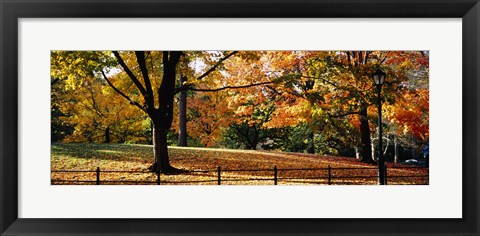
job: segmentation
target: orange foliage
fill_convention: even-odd
[[[404,94],[403,99],[393,106],[386,106],[385,109],[387,111],[385,115],[390,122],[396,125],[397,129],[397,133],[411,133],[417,138],[424,141],[428,140],[429,136],[429,89],[418,89],[418,90]]]

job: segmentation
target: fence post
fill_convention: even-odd
[[[384,184],[387,185],[388,184],[387,181],[387,166],[388,165],[384,164],[384,174],[385,172],[384,179]]]
[[[96,172],[96,185],[100,185],[100,169],[101,168],[97,167]]]
[[[160,168],[157,172],[157,185],[160,185]]]
[[[274,185],[277,185],[277,167],[275,164],[274,169]]]
[[[217,168],[218,181],[218,185],[221,185],[221,168],[219,165]]]
[[[331,185],[331,167],[329,164],[327,169],[328,179],[328,185]]]

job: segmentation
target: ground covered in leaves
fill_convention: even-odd
[[[161,174],[159,179],[156,174],[147,171],[153,159],[153,151],[152,146],[146,145],[120,144],[52,144],[51,151],[51,184],[97,184],[97,167],[100,171],[99,179],[101,184],[163,184],[205,184],[214,185],[218,184],[218,167],[220,167],[220,179],[222,185],[274,185],[275,165],[277,169],[277,184],[284,185],[328,184],[328,166],[330,166],[330,183],[337,185],[350,185],[377,184],[377,171],[376,166],[362,163],[353,158],[334,157],[310,154],[243,150],[172,147],[169,148],[170,158],[172,166],[188,171],[180,174],[170,175]],[[387,184],[428,184],[428,169],[389,164],[387,170]]]

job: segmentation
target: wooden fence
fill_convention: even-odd
[[[275,166],[271,169],[223,169],[219,166],[213,170],[192,170],[180,174],[209,174],[210,179],[198,180],[174,181],[162,180],[162,176],[168,176],[161,172],[155,173],[144,171],[105,170],[101,170],[98,166],[96,170],[52,170],[51,173],[95,173],[95,179],[88,180],[68,179],[51,179],[51,184],[94,184],[98,185],[105,184],[154,184],[158,185],[165,184],[183,184],[208,183],[220,185],[225,182],[242,181],[267,181],[274,185],[278,185],[280,181],[311,180],[318,181],[312,183],[325,184],[329,185],[336,184],[344,184],[344,181],[336,181],[343,179],[356,179],[365,180],[367,179],[378,180],[378,167],[341,167],[333,168],[329,166],[325,168],[278,168]],[[155,181],[133,180],[120,180],[102,179],[102,176],[109,173],[146,174],[154,175]],[[424,167],[388,167],[385,164],[385,184],[388,184],[388,181],[397,178],[423,178],[428,185],[428,171],[426,175],[389,175],[389,171],[393,169],[429,169]],[[226,173],[239,173],[242,172],[259,172],[270,173],[259,177],[251,178],[234,178],[222,176]],[[300,177],[287,175],[283,176],[279,176],[279,172],[285,173],[294,172],[325,172],[321,175],[309,175]],[[337,172],[341,170],[353,171],[358,170],[364,171],[359,175],[336,175],[332,172]],[[366,170],[376,173],[371,175],[361,175]],[[313,182],[299,182],[302,183],[311,183]]]

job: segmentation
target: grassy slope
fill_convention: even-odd
[[[273,178],[273,166],[280,169],[289,168],[324,168],[331,164],[331,168],[348,167],[374,167],[374,166],[362,163],[352,158],[332,157],[308,154],[243,150],[170,147],[169,151],[172,165],[178,168],[190,170],[215,170],[219,165],[223,170],[232,169],[268,169],[272,171],[254,172],[222,172],[222,178],[236,180],[224,184],[272,184],[271,181],[241,181],[240,178]],[[146,171],[152,160],[153,153],[151,145],[110,144],[53,144],[52,149],[52,170],[95,170],[98,166],[103,170],[111,170]],[[279,178],[302,177],[302,180],[281,180],[279,184],[317,183],[326,183],[326,178],[319,179],[315,177],[326,176],[326,171],[286,171],[278,170]],[[102,180],[128,180],[155,181],[155,176],[151,174],[107,173],[102,174]],[[214,180],[216,175],[212,173],[193,173],[171,176],[162,176],[162,181]],[[62,179],[91,180],[95,179],[94,173],[52,173],[52,179]],[[364,176],[375,176],[375,169],[368,170],[335,170],[331,173],[336,177],[343,177],[347,175]],[[368,178],[348,179],[340,178],[333,181],[343,184],[375,184],[375,178]],[[412,175],[427,174],[424,170],[413,169],[403,170],[390,169],[389,175]],[[406,180],[396,179],[391,180],[391,184],[424,184],[425,180],[418,178]]]

